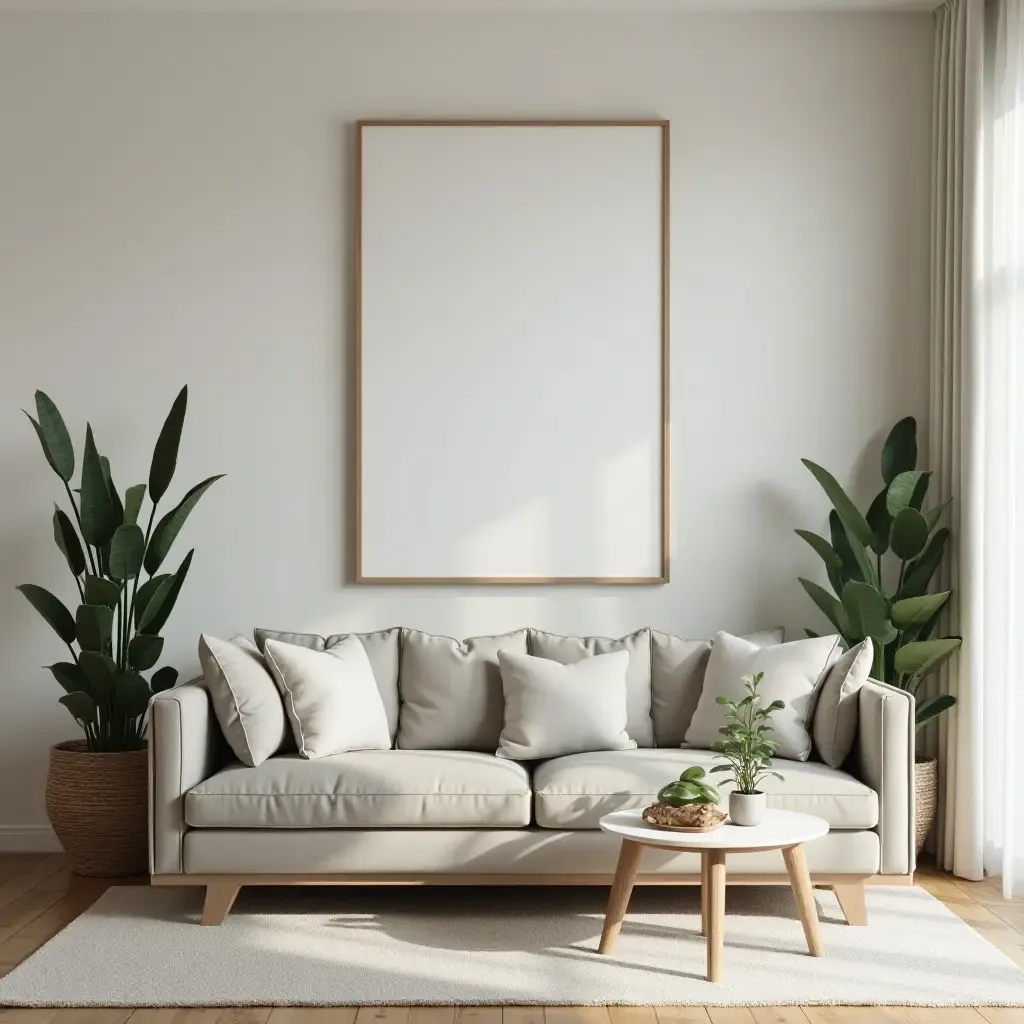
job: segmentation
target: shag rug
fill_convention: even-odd
[[[879,886],[868,891],[869,926],[848,927],[831,892],[816,890],[826,956],[810,958],[788,888],[736,886],[727,890],[724,982],[715,985],[705,981],[705,942],[699,932],[699,891],[695,888],[636,888],[613,956],[596,953],[608,890],[580,888],[338,888],[244,889],[227,921],[219,927],[199,927],[200,890],[134,887],[111,888],[95,905],[0,982],[0,1005],[33,1006],[504,1005],[1024,1005],[1024,971],[921,888]]]

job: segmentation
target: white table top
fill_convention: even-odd
[[[602,817],[599,824],[602,830],[637,842],[693,849],[724,849],[731,850],[780,848],[810,841],[828,833],[830,827],[824,819],[803,813],[768,809],[760,826],[737,826],[728,822],[714,831],[703,833],[679,833],[647,825],[642,818],[642,808],[615,812]]]

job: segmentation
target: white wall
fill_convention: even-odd
[[[37,386],[51,393],[80,438],[88,415],[121,487],[146,479],[152,442],[176,390],[187,381],[192,396],[175,494],[213,471],[229,473],[203,500],[178,544],[197,548],[192,574],[167,632],[169,655],[185,672],[193,667],[199,630],[225,635],[257,625],[330,631],[403,623],[458,636],[533,624],[555,630],[618,633],[646,623],[691,636],[816,620],[794,578],[817,567],[791,529],[824,523],[825,505],[798,457],[815,457],[870,497],[879,436],[900,414],[925,412],[931,28],[929,15],[733,15],[665,17],[438,18],[125,16],[95,17],[0,16],[0,482],[0,825],[9,843],[45,819],[41,800],[48,744],[75,731],[42,664],[60,659],[60,645],[12,587],[28,580],[69,592],[46,512],[59,492],[22,414]],[[672,119],[672,250],[673,556],[671,585],[647,588],[369,588],[345,584],[352,571],[351,260],[353,120],[384,116],[665,117]]]

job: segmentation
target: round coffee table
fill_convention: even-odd
[[[726,879],[726,853],[753,852],[781,849],[809,951],[814,957],[823,955],[816,907],[802,844],[827,834],[829,827],[825,820],[808,814],[769,809],[760,825],[748,827],[726,824],[713,831],[704,833],[680,833],[657,828],[644,823],[640,809],[615,812],[604,816],[599,822],[601,830],[621,837],[622,843],[605,918],[599,949],[602,954],[611,953],[629,902],[634,880],[645,846],[701,853],[701,911],[702,933],[707,939],[707,980],[717,982],[721,979]]]

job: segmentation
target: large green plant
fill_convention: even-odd
[[[823,560],[834,594],[804,577],[798,582],[849,645],[870,638],[874,647],[873,676],[916,694],[924,680],[946,662],[961,645],[960,637],[931,637],[952,591],[928,593],[931,581],[943,558],[950,531],[940,521],[951,499],[926,511],[924,505],[931,473],[917,469],[916,420],[908,416],[894,425],[883,446],[880,465],[883,487],[863,514],[831,474],[806,458],[802,461],[822,487],[834,507],[829,515],[830,540],[806,530],[795,530]],[[918,728],[955,705],[955,697],[944,693],[917,702],[916,723]]]
[[[55,540],[75,580],[80,602],[74,615],[56,595],[32,583],[17,587],[68,647],[72,660],[46,666],[66,693],[59,699],[81,726],[90,752],[138,749],[145,744],[145,716],[151,694],[174,686],[178,672],[169,665],[155,670],[148,679],[142,674],[155,668],[163,650],[161,632],[184,584],[194,553],[191,549],[174,572],[160,571],[174,541],[196,503],[219,476],[210,477],[189,490],[177,504],[156,521],[156,511],[172,480],[187,406],[187,388],[181,389],[161,430],[152,456],[148,486],[151,506],[145,533],[138,523],[148,485],[136,483],[120,495],[112,479],[109,461],[97,451],[91,426],[86,427],[79,488],[72,489],[76,458],[69,432],[54,402],[42,391],[35,392],[36,418],[25,412],[34,428],[48,464],[61,480],[74,520],[56,504],[52,520]]]
[[[758,688],[763,678],[763,672],[741,678],[746,695],[738,702],[723,696],[716,697],[716,702],[725,707],[727,724],[718,730],[726,739],[713,742],[711,748],[724,763],[711,768],[711,773],[729,773],[733,778],[737,792],[745,795],[759,792],[760,781],[769,776],[784,778],[779,772],[772,770],[772,759],[778,744],[765,735],[773,730],[770,721],[771,714],[786,707],[782,700],[775,700],[763,708]]]

